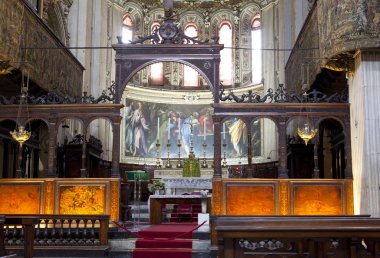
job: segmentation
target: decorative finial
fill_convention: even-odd
[[[173,0],[164,0],[164,6],[165,18],[168,19],[172,17],[173,13]]]

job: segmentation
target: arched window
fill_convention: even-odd
[[[150,84],[156,86],[163,86],[164,84],[164,73],[163,69],[164,67],[162,62],[158,62],[160,63],[155,63],[150,66]],[[156,22],[152,24],[151,28],[151,32],[152,32],[159,28],[160,24]]]
[[[223,84],[224,86],[228,86],[232,85],[232,27],[230,23],[228,22],[223,22],[220,27],[219,32],[219,42],[220,44],[224,44],[224,48],[220,53],[221,57],[220,66],[220,80]]]
[[[262,63],[261,36],[261,23],[260,18],[259,16],[255,16],[252,20],[251,27],[251,53],[252,61],[251,59],[252,65],[252,83],[255,84],[260,83],[262,80]]]
[[[123,43],[128,43],[132,40],[133,32],[133,22],[131,17],[129,14],[125,14],[123,17],[123,22],[122,35],[122,39]]]
[[[192,68],[186,65],[184,67],[184,80],[183,78],[184,83],[184,87],[198,87],[198,72]],[[198,36],[198,32],[197,28],[194,24],[190,24],[186,26],[184,32],[186,36],[191,37],[196,37]]]

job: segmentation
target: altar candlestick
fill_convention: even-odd
[[[204,141],[206,141],[206,128],[207,118],[204,118]]]
[[[170,140],[170,118],[168,118],[168,140]]]
[[[159,135],[160,121],[159,117],[157,117],[157,139],[159,139]]]
[[[226,135],[225,127],[225,123],[223,123],[223,138],[225,141],[225,135],[226,137],[225,133]]]

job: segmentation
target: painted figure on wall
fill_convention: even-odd
[[[137,106],[133,113],[131,120],[134,136],[134,145],[133,156],[136,156],[137,154],[141,155],[145,155],[147,152],[146,132],[150,129],[147,123],[146,117],[143,110],[141,102],[137,102]]]
[[[134,130],[132,126],[132,118],[134,110],[133,109],[133,102],[131,101],[126,101],[126,105],[124,108],[125,129],[125,154],[132,154],[134,149],[133,146],[134,146],[133,139],[134,133],[133,135]]]
[[[247,128],[245,123],[243,120],[235,118],[236,119],[233,119],[231,124],[228,126],[228,130],[230,135],[230,140],[233,147],[236,153],[236,156],[240,157],[246,153],[246,148],[243,147],[246,146],[247,142]]]
[[[197,145],[198,141],[197,141],[199,129],[199,114],[198,112],[194,112],[184,119],[183,125],[181,128],[181,139],[182,145],[185,151],[186,155],[189,155],[190,151],[190,140],[192,136],[193,138],[193,146]]]
[[[125,157],[146,158],[150,158],[155,159],[157,155],[157,138],[159,141],[159,152],[161,157],[165,157],[169,151],[171,158],[178,157],[178,142],[181,142],[181,157],[187,157],[190,153],[191,125],[193,130],[192,134],[194,155],[198,158],[202,157],[205,149],[207,158],[212,158],[214,151],[214,133],[212,115],[213,109],[208,105],[182,105],[144,102],[127,99],[124,111],[124,149]],[[247,128],[243,121],[238,119],[235,119],[226,121],[224,137],[226,138],[227,148],[227,157],[242,159],[247,153]],[[255,151],[255,155],[261,156],[260,144],[254,144]],[[254,142],[259,141],[260,135],[260,126],[254,129],[258,130],[257,134],[252,134],[255,138]],[[170,149],[167,148],[168,139],[170,143]],[[206,148],[202,147],[204,142],[206,143]]]

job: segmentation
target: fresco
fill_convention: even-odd
[[[103,185],[100,186],[96,185],[60,185],[59,204],[59,214],[85,214],[89,215],[94,214],[105,214],[105,186]]]
[[[40,214],[41,190],[41,185],[23,184],[4,184],[0,186],[0,214]]]
[[[209,105],[181,105],[145,102],[127,99],[125,102],[124,113],[124,155],[130,157],[142,158],[146,157],[151,158],[156,158],[157,152],[157,139],[159,139],[160,156],[166,159],[168,150],[172,159],[178,157],[178,143],[181,143],[181,157],[188,157],[192,140],[193,151],[198,158],[203,157],[203,143],[207,143],[206,150],[206,158],[213,158],[214,131],[212,118],[213,110]],[[246,125],[239,119],[230,119],[225,122],[221,132],[222,142],[226,141],[226,148],[227,158],[235,158],[239,159],[247,156],[247,146],[248,146]],[[254,126],[255,134],[253,132],[254,140],[251,142],[260,143],[260,126],[257,122]],[[256,144],[256,151],[252,152],[256,155],[260,155],[260,144]],[[168,142],[170,145],[168,149]]]
[[[380,7],[379,0],[324,0],[318,2],[318,14],[320,26],[321,46],[322,56],[329,57],[333,56],[344,51],[362,48],[375,47],[379,47],[380,27]]]

